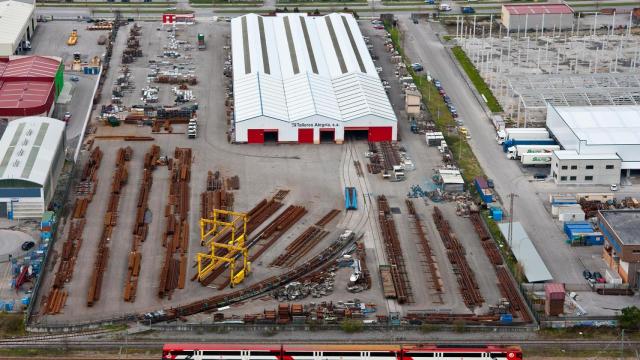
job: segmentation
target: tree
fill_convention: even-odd
[[[636,330],[640,329],[640,308],[634,306],[631,307],[626,307],[622,309],[622,313],[618,317],[618,323],[620,328],[628,330]]]

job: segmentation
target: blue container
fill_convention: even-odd
[[[12,303],[5,303],[4,306],[4,311],[10,312],[13,311],[14,307],[14,304]]]
[[[99,69],[98,67],[94,67],[93,70],[93,75],[98,75],[99,73]]]
[[[88,75],[88,74],[92,73],[90,71],[92,70],[88,67],[84,67],[83,69],[83,73]]]
[[[491,207],[491,208],[490,212],[492,217],[494,220],[495,221],[502,221],[503,216],[503,212],[501,208],[497,207]]]
[[[41,232],[41,239],[50,239],[52,238],[52,234],[49,232]]]
[[[500,317],[500,322],[506,324],[510,324],[513,322],[513,318],[512,314],[508,313],[504,314],[503,313]]]
[[[30,297],[25,297],[21,299],[21,303],[24,305],[29,305],[30,301]]]

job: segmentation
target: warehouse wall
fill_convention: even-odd
[[[516,30],[524,31],[526,26],[528,30],[541,29],[544,21],[544,29],[550,30],[554,29],[563,29],[572,28],[574,20],[573,14],[545,14],[543,20],[543,15],[517,15],[509,14],[507,17],[502,19],[504,26],[512,31],[518,31]],[[503,14],[507,11],[503,10]]]

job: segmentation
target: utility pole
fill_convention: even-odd
[[[510,199],[510,217],[508,231],[508,239],[509,248],[513,247],[512,246],[513,228],[514,208],[513,210],[514,198],[519,196],[518,195],[514,193],[510,193],[508,196]]]

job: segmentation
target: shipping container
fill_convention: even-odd
[[[397,296],[394,285],[391,272],[391,266],[387,265],[380,265],[379,270],[383,289],[383,293],[386,299],[393,299],[397,298]]]
[[[474,184],[483,202],[488,203],[494,202],[493,201],[493,193],[491,189],[489,187],[487,183],[486,179],[485,179],[481,177],[476,177],[474,180]]]

